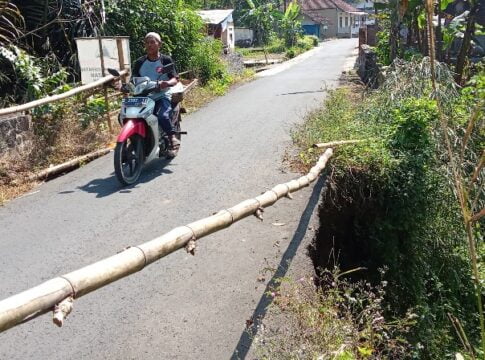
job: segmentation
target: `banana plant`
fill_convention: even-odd
[[[296,0],[293,0],[287,7],[285,12],[281,21],[281,27],[283,31],[285,39],[286,46],[294,46],[298,38],[302,33],[302,28],[301,23],[298,18],[300,14],[300,7]]]

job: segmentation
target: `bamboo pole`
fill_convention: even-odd
[[[283,184],[279,184],[255,198],[243,201],[235,206],[218,212],[211,216],[174,229],[159,237],[138,246],[130,247],[115,255],[62,276],[55,278],[0,302],[0,332],[54,309],[71,296],[76,299],[93,291],[131,274],[183,247],[193,254],[196,240],[223,229],[244,218],[262,211],[263,208],[270,206],[283,197],[308,185],[315,180],[325,167],[326,163],[333,153],[333,149],[327,149],[307,175]],[[62,314],[56,311],[54,320],[57,325],[62,324],[64,319]]]
[[[350,144],[354,144],[364,142],[369,140],[371,139],[362,139],[360,140],[350,140],[336,141],[324,143],[318,143],[313,145],[312,147],[315,148],[327,148],[342,145]]]
[[[112,75],[108,75],[90,84],[84,85],[73,89],[61,94],[50,96],[30,102],[25,104],[13,106],[8,108],[0,109],[0,116],[6,115],[29,110],[38,106],[43,105],[64,99],[85,91],[98,87],[115,79]],[[121,75],[125,75],[129,71],[125,69],[120,72]]]
[[[110,152],[110,148],[98,150],[61,164],[43,170],[38,173],[28,177],[26,180],[28,181],[41,180],[58,174],[71,169],[78,166],[83,163],[93,160]]]

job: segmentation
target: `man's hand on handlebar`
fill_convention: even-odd
[[[115,90],[116,89],[117,91],[121,91],[122,87],[122,83],[119,78],[118,79],[114,79],[111,84]]]
[[[165,81],[161,80],[163,81],[158,81],[159,88],[161,89],[165,89],[171,86],[169,82],[167,81]]]

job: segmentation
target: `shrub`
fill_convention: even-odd
[[[207,38],[200,41],[195,47],[193,55],[189,62],[189,66],[194,70],[203,84],[207,83],[211,80],[219,80],[224,78],[227,74],[225,65],[221,59],[222,49],[222,43],[218,40],[217,40]]]
[[[389,19],[387,15],[382,15],[380,21],[380,27],[382,30],[377,33],[377,43],[375,48],[378,62],[384,65],[389,65],[391,61],[390,58],[390,23]]]
[[[314,47],[318,46],[319,42],[319,40],[317,36],[313,35],[309,35],[304,37],[308,37],[312,42]]]
[[[286,48],[285,44],[284,39],[279,38],[275,37],[272,37],[270,42],[266,49],[269,53],[281,53],[285,52]]]
[[[305,36],[297,40],[296,46],[304,51],[310,50],[311,49],[315,46],[314,43],[314,39],[310,36]]]
[[[290,48],[286,51],[285,56],[286,58],[290,59],[295,57],[296,56],[296,52],[294,48]]]

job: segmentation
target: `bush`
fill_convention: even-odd
[[[313,42],[313,46],[315,47],[318,46],[319,42],[319,40],[317,36],[313,35],[307,35],[309,36],[305,36],[308,37]]]
[[[302,49],[305,51],[312,49],[315,45],[314,44],[314,40],[312,37],[308,36],[304,36],[303,38],[299,38],[296,44],[297,47]]]
[[[221,59],[223,44],[218,40],[214,40],[207,38],[198,42],[194,49],[193,55],[189,62],[189,67],[195,71],[202,84],[206,84],[211,80],[218,80],[222,79],[227,75],[227,71],[225,65]]]
[[[226,74],[223,76],[224,77],[211,79],[207,84],[208,89],[210,90],[212,94],[219,96],[224,95],[227,91],[229,87],[232,83],[233,79],[230,75]]]
[[[294,48],[290,48],[286,51],[285,56],[286,58],[290,59],[295,57],[296,55],[296,50]]]
[[[281,53],[285,52],[286,48],[285,44],[284,39],[273,37],[270,42],[268,46],[266,48],[269,53]]]
[[[380,25],[381,31],[377,32],[377,43],[375,48],[378,61],[380,63],[383,65],[390,65],[391,60],[390,59],[390,22],[388,16],[384,15],[380,20]]]

